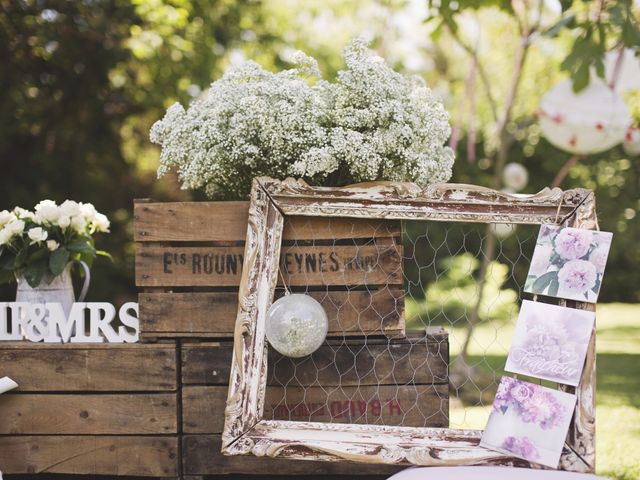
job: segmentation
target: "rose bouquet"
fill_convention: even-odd
[[[577,300],[596,301],[601,284],[612,237],[610,232],[598,232],[582,229],[543,225],[540,231],[528,276],[525,285],[525,291],[536,294],[544,294],[552,296]]]
[[[0,284],[14,281],[18,275],[23,275],[30,286],[36,288],[43,280],[48,282],[62,273],[70,262],[81,261],[91,265],[96,255],[108,255],[107,253],[95,249],[93,236],[94,232],[108,232],[110,224],[106,216],[100,213],[90,203],[80,203],[68,200],[59,205],[50,200],[44,200],[36,205],[33,212],[19,207],[9,211],[5,210],[0,212]]]

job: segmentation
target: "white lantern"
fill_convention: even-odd
[[[548,141],[559,149],[575,154],[591,154],[605,151],[622,142],[632,119],[622,98],[599,79],[595,79],[583,90],[577,94],[573,92],[570,79],[559,84],[543,96],[539,110],[539,121],[543,134]]]
[[[640,128],[636,128],[630,127],[627,132],[624,139],[623,148],[626,154],[632,156],[636,156],[640,155]]]
[[[519,191],[526,187],[529,177],[527,169],[522,164],[516,163],[509,163],[504,167],[503,174],[503,182],[506,187],[515,191]]]
[[[489,227],[491,231],[496,237],[504,239],[508,237],[514,233],[517,227],[517,224],[496,223],[492,223]]]
[[[274,302],[267,313],[266,326],[266,336],[272,347],[280,353],[288,357],[297,358],[309,355],[318,349],[326,338],[328,330],[328,319],[326,313],[320,303],[308,295],[300,294],[289,294]]]

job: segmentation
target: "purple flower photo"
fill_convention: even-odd
[[[498,388],[489,420],[482,437],[481,446],[554,468],[557,467],[576,402],[574,395],[507,377],[503,377]]]
[[[595,319],[595,313],[587,311],[528,301],[525,300],[522,305],[505,368],[509,372],[517,373],[574,386],[578,385],[584,364],[585,358]]]
[[[553,225],[542,225],[540,230],[524,290],[526,292],[595,303],[598,296],[612,239],[612,233],[565,227]]]

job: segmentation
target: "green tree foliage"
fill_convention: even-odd
[[[114,262],[102,261],[95,266],[90,297],[114,299],[134,295],[131,215],[133,198],[154,196],[159,199],[177,197],[172,182],[156,182],[157,152],[148,145],[148,128],[173,100],[188,101],[222,71],[226,50],[242,40],[243,32],[260,23],[258,2],[157,0],[152,1],[100,0],[85,2],[70,0],[0,0],[0,161],[2,168],[1,207],[11,209],[17,204],[31,209],[40,199],[50,198],[60,202],[67,198],[93,203],[112,220],[112,233],[97,238],[97,247],[113,252]],[[2,297],[11,298],[13,288],[6,288]]]

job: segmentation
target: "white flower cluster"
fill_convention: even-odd
[[[230,68],[221,79],[213,83],[206,97],[193,103],[186,111],[179,103],[171,106],[163,119],[155,123],[151,130],[151,141],[162,146],[158,176],[166,174],[172,167],[176,169],[185,189],[204,188],[209,196],[240,196],[246,194],[254,176],[266,175],[278,178],[301,176],[311,181],[334,184],[381,179],[403,181],[412,180],[422,185],[446,181],[450,178],[454,158],[452,150],[444,145],[450,134],[448,115],[439,99],[416,77],[406,77],[394,71],[368,49],[365,41],[355,40],[345,51],[346,70],[339,72],[336,82],[319,81],[310,86],[306,76],[319,76],[317,62],[299,51],[294,57],[299,68],[274,74],[251,62]]]
[[[18,207],[10,211],[0,211],[0,247],[8,244],[16,237],[22,236],[25,232],[25,227],[28,223],[30,226],[26,232],[31,244],[45,242],[49,251],[54,251],[59,247],[59,243],[54,239],[47,240],[55,227],[58,227],[63,234],[69,229],[79,235],[90,235],[95,232],[109,232],[110,222],[106,216],[98,212],[91,203],[83,203],[67,200],[60,205],[51,200],[43,200],[35,206],[34,212]]]

